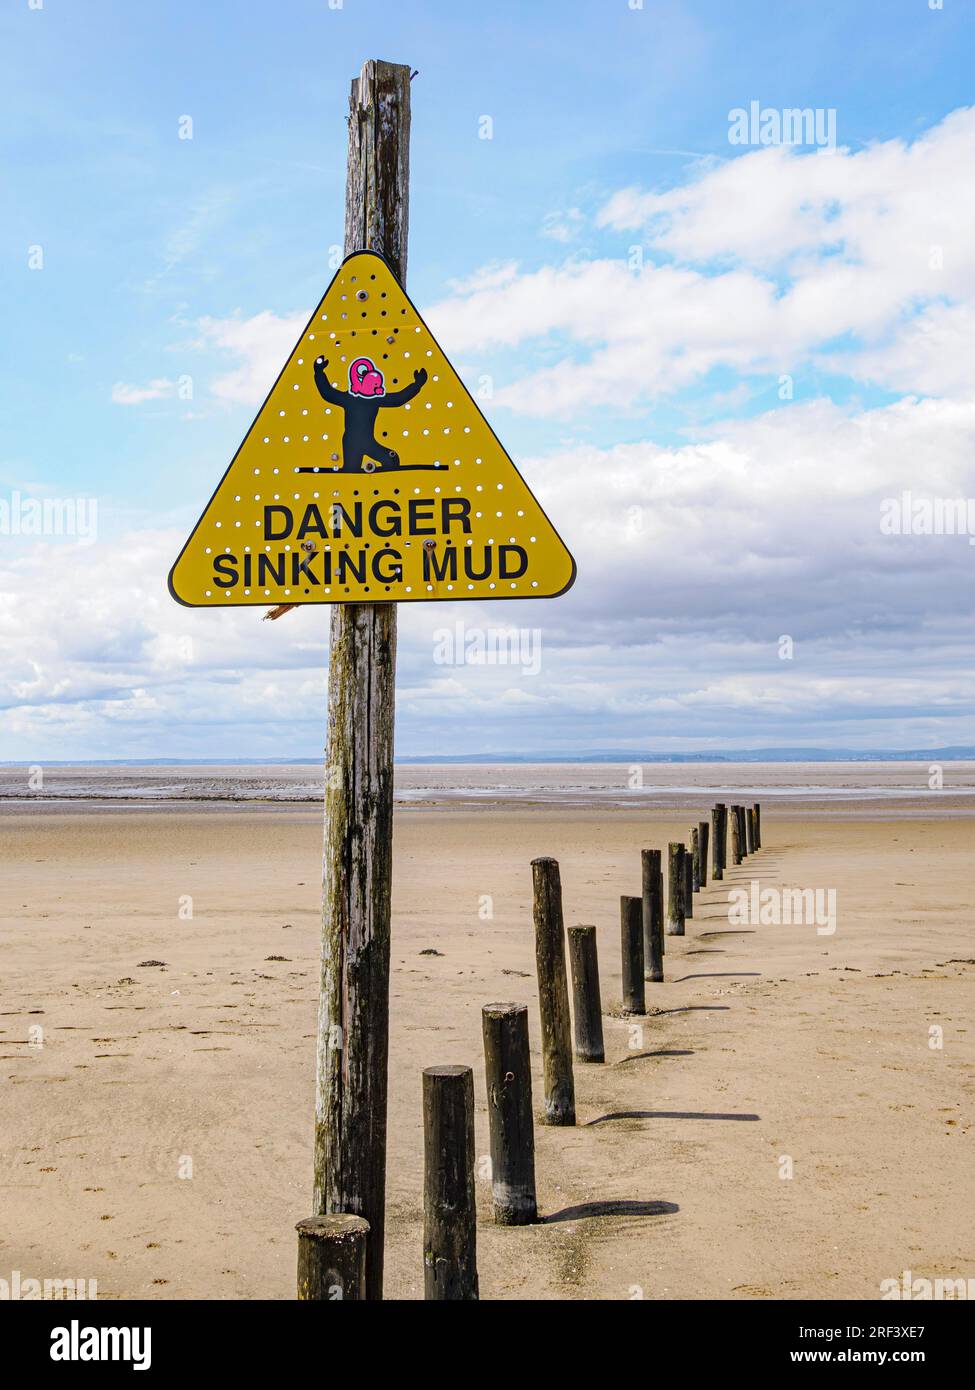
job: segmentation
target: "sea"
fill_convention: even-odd
[[[807,812],[817,810],[935,815],[975,813],[975,761],[912,762],[676,763],[401,764],[395,769],[395,801],[402,807],[530,805],[611,810],[667,809],[700,804],[701,813],[716,801],[789,805]],[[176,805],[215,806],[313,806],[323,802],[324,771],[320,763],[262,765],[116,765],[42,764],[0,766],[0,810],[107,808],[151,810]]]

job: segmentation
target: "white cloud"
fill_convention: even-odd
[[[848,373],[863,381],[875,381],[892,390],[917,391],[927,394],[963,397],[975,394],[975,305],[968,303],[949,305],[937,302],[901,326],[883,347],[861,349],[850,361],[850,354],[823,354],[823,365],[841,374]]]
[[[584,215],[578,207],[572,207],[563,212],[552,212],[546,215],[541,230],[541,235],[561,243],[569,243],[580,231],[584,221]]]
[[[119,382],[112,387],[111,398],[113,403],[123,405],[138,405],[149,401],[167,398],[175,393],[176,383],[167,378],[154,378],[145,387]]]
[[[308,319],[308,311],[281,316],[269,311],[263,311],[246,318],[238,316],[224,319],[205,317],[198,323],[203,346],[214,348],[240,360],[240,365],[216,377],[211,384],[213,394],[224,401],[256,406],[264,399],[295,345]]]
[[[632,272],[625,259],[581,261],[469,282],[432,310],[429,318],[449,351],[509,348],[546,337],[564,340],[562,360],[499,391],[498,401],[526,414],[566,416],[590,407],[634,406],[693,385],[718,366],[753,375],[824,367],[895,389],[947,394],[972,389],[972,303],[975,296],[975,185],[958,174],[975,160],[975,108],[956,112],[911,144],[894,139],[857,152],[829,148],[805,155],[785,147],[756,150],[704,171],[685,185],[657,194],[627,188],[608,200],[596,220],[607,229],[642,233],[658,260]]]
[[[731,373],[706,403],[733,411],[763,374],[833,372],[904,394],[883,409],[847,409],[821,399],[710,427],[678,448],[645,440],[598,447],[577,441],[522,465],[526,476],[578,559],[577,586],[558,603],[405,605],[400,609],[398,747],[403,752],[627,745],[676,748],[806,742],[880,746],[975,741],[970,667],[972,550],[964,536],[883,536],[880,502],[905,490],[924,497],[975,497],[975,187],[962,174],[972,163],[975,111],[959,111],[911,144],[892,140],[861,151],[762,149],[705,169],[668,192],[619,191],[600,212],[603,229],[641,237],[655,259],[636,275],[619,259],[576,259],[526,272],[514,262],[490,265],[454,285],[428,319],[453,358],[532,343],[544,349],[546,367],[499,390],[494,400],[526,413],[564,418],[596,406],[612,440],[619,412],[697,386],[716,367]],[[9,757],[315,754],[323,735],[327,611],[303,609],[274,624],[260,624],[260,610],[189,611],[172,603],[164,579],[183,536],[150,531],[77,549],[51,540],[0,552],[0,642],[13,655],[0,674],[3,752]],[[217,399],[252,406],[261,402],[302,330],[306,313],[201,320],[199,345],[226,360],[210,385]],[[532,677],[508,667],[437,667],[432,633],[458,619],[470,626],[521,624],[542,629],[542,670]],[[172,394],[173,383],[162,377],[142,386],[117,383],[112,400],[130,405]],[[779,660],[777,639],[787,633],[796,645],[792,662]]]
[[[881,501],[907,488],[922,496],[975,496],[975,402],[906,399],[886,408],[851,414],[826,401],[779,409],[757,419],[729,422],[705,439],[673,449],[642,441],[602,449],[581,443],[524,463],[524,473],[576,556],[580,575],[570,595],[553,603],[401,606],[397,746],[403,753],[603,746],[674,747],[815,743],[889,744],[975,741],[970,663],[972,550],[964,536],[885,536],[880,529]],[[262,609],[188,610],[171,602],[164,579],[183,537],[175,532],[142,532],[82,548],[44,540],[0,559],[0,644],[12,655],[0,674],[2,756],[312,756],[320,749],[324,723],[328,612],[305,608],[272,624],[260,622]],[[437,665],[435,630],[460,621],[470,628],[516,624],[541,630],[541,670],[530,676],[513,667]],[[779,660],[778,638],[793,637],[794,660]],[[126,576],[125,602],[119,602],[119,574]]]
[[[800,278],[814,274],[826,255],[869,275],[879,273],[898,296],[909,286],[931,295],[929,256],[932,246],[944,248],[946,285],[969,293],[975,284],[975,252],[968,234],[975,218],[975,189],[957,176],[975,155],[975,107],[958,110],[910,144],[900,140],[877,143],[857,152],[841,148],[802,153],[784,146],[756,150],[712,168],[692,182],[660,194],[628,190],[610,200],[596,217],[599,224],[622,230],[645,228],[651,244],[687,264],[726,260],[766,270],[793,264]]]

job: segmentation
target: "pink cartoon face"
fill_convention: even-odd
[[[349,369],[350,392],[355,395],[370,397],[383,396],[384,390],[383,375],[368,358],[360,358],[353,362]]]

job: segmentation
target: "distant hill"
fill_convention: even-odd
[[[665,752],[635,749],[596,749],[551,751],[470,753],[453,755],[421,754],[399,755],[395,761],[401,765],[441,764],[446,765],[479,764],[512,765],[544,764],[737,763],[877,762],[941,762],[975,760],[975,746],[951,746],[938,748],[866,750],[798,747],[698,752]],[[319,757],[233,758],[191,758],[65,759],[36,757],[29,759],[0,762],[2,767],[19,767],[32,765],[89,767],[102,766],[138,767],[143,766],[216,766],[220,767],[283,766],[315,766],[323,760]]]

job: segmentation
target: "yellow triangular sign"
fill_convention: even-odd
[[[384,259],[374,252],[357,252],[343,261],[169,575],[172,596],[186,606],[211,606],[551,597],[567,591],[576,576],[573,559]]]

